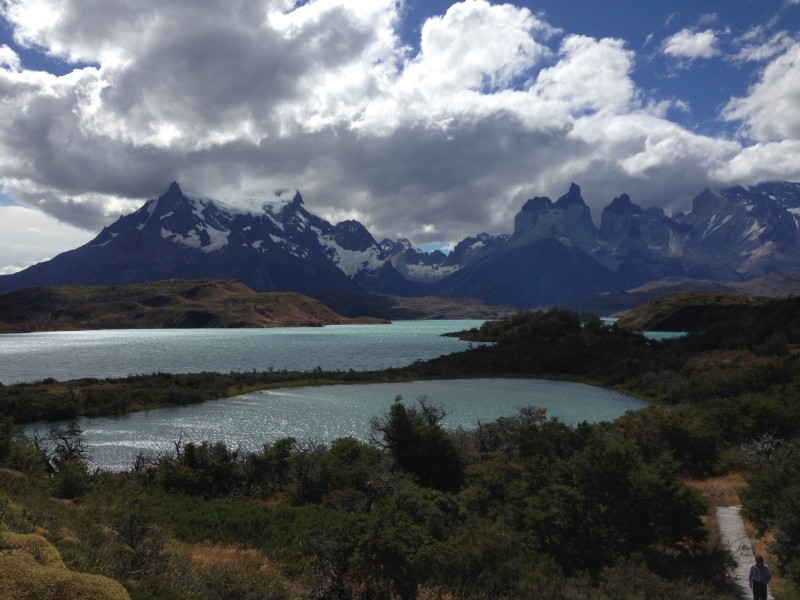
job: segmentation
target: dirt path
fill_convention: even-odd
[[[731,552],[737,564],[734,574],[734,580],[737,597],[743,600],[752,600],[752,594],[748,582],[749,570],[754,561],[753,549],[749,538],[745,532],[744,525],[740,515],[740,506],[718,507],[715,511],[722,541]],[[773,598],[770,591],[768,598]]]

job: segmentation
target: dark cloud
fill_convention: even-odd
[[[109,195],[138,200],[164,188],[179,169],[184,157],[176,152],[151,146],[136,146],[102,135],[87,135],[81,128],[71,100],[52,96],[35,96],[27,104],[25,113],[18,113],[5,121],[2,138],[3,147],[13,158],[0,164],[0,176],[4,181],[19,182],[7,185],[7,189],[20,202],[33,204],[62,221],[79,227],[95,229],[108,221],[109,212],[100,196]],[[86,203],[73,200],[70,196],[82,196],[88,193],[99,198]]]
[[[418,54],[410,55],[398,36],[401,14],[396,0],[337,0],[297,3],[286,0],[193,0],[118,2],[95,0],[42,0],[55,17],[42,20],[34,5],[22,0],[0,8],[20,40],[81,64],[90,64],[61,77],[22,69],[11,48],[4,49],[0,66],[0,181],[6,194],[76,226],[97,230],[123,211],[163,192],[173,179],[200,193],[229,201],[286,187],[300,189],[310,209],[333,220],[357,216],[377,237],[403,235],[418,244],[455,242],[469,234],[510,231],[516,211],[533,195],[561,196],[572,182],[579,183],[596,219],[611,199],[625,191],[640,205],[686,209],[691,196],[707,186],[752,182],[777,164],[798,164],[797,111],[777,125],[768,119],[776,107],[790,106],[798,88],[796,46],[773,58],[747,96],[733,100],[723,114],[769,144],[746,147],[736,140],[697,135],[667,119],[669,105],[637,88],[631,77],[636,58],[623,41],[566,34],[553,41],[554,28],[526,9],[480,1],[457,4],[422,28]],[[784,168],[784,177],[800,176],[800,167]]]

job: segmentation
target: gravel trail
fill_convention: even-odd
[[[748,582],[749,570],[754,561],[754,555],[750,539],[746,534],[740,512],[740,506],[718,507],[715,511],[722,541],[731,552],[736,562],[736,566],[734,574],[734,580],[736,595],[742,600],[752,600],[752,594]],[[770,590],[768,596],[769,600],[773,598]]]

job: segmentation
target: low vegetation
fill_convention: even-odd
[[[27,439],[7,417],[0,427],[0,569],[21,552],[8,539],[32,534],[54,548],[67,571],[105,577],[121,583],[132,598],[356,598],[363,599],[614,598],[729,598],[730,557],[714,533],[708,504],[731,500],[709,499],[717,481],[734,481],[743,510],[768,550],[783,599],[800,597],[800,401],[800,299],[764,301],[746,317],[720,318],[685,338],[659,342],[563,309],[523,314],[465,333],[477,348],[382,374],[386,377],[437,377],[475,375],[540,376],[574,379],[613,387],[649,400],[651,406],[611,423],[570,427],[533,406],[521,408],[517,416],[481,424],[473,431],[445,430],[446,412],[426,399],[398,399],[373,420],[369,444],[344,437],[324,446],[311,440],[281,439],[249,453],[213,440],[197,444],[176,442],[172,454],[159,457],[140,456],[126,473],[89,472],[79,427],[56,425],[45,438]],[[152,376],[135,380],[136,386],[212,390],[211,396],[266,383],[258,378],[290,376],[280,373],[236,375]],[[74,383],[42,382],[33,386],[0,386],[3,398],[20,389],[13,413],[21,423],[26,403]],[[335,381],[355,374],[304,373],[306,379]],[[132,394],[134,388],[118,388],[120,395]]]
[[[758,312],[759,308],[770,301],[767,297],[753,297],[711,292],[682,292],[661,297],[629,311],[619,319],[618,325],[623,328],[642,331],[698,331],[720,321],[732,321]]]
[[[488,305],[475,297],[437,296],[416,297],[364,294],[355,294],[331,291],[316,292],[312,295],[342,316],[355,317],[367,315],[372,317],[393,320],[460,319],[491,319],[506,318],[519,313],[520,309],[506,305]]]
[[[0,294],[0,332],[58,331],[63,330],[139,328],[192,328],[211,327],[226,328],[304,326],[318,326],[357,322],[379,322],[380,319],[354,319],[343,317],[318,301],[298,293],[290,292],[256,293],[238,280],[176,280],[112,286],[86,286],[78,285],[37,287]]]

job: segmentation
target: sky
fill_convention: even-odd
[[[468,235],[511,233],[514,215],[533,196],[561,197],[573,182],[579,185],[596,221],[613,198],[625,192],[641,207],[661,206],[670,214],[691,209],[691,199],[702,191],[777,179],[800,181],[800,0],[547,0],[514,2],[399,0],[0,0],[0,273],[11,273],[89,241],[106,225],[164,192],[173,180],[190,192],[228,202],[266,197],[279,189],[298,188],[309,210],[332,222],[358,218],[377,239],[406,237],[419,247],[450,247]]]

